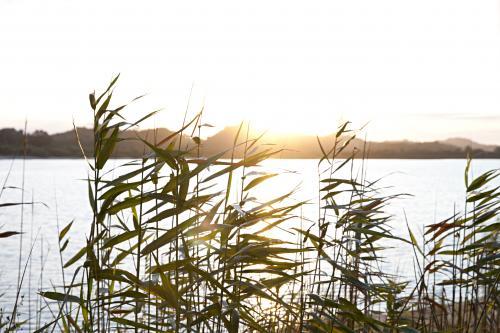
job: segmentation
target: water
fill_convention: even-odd
[[[27,266],[20,298],[23,304],[19,310],[25,315],[28,309],[31,287],[31,307],[35,309],[36,295],[40,288],[47,289],[61,284],[60,258],[58,252],[58,222],[60,229],[74,219],[73,226],[70,233],[71,241],[65,252],[64,262],[83,245],[92,219],[89,206],[86,181],[87,172],[85,161],[77,159],[32,159],[26,161],[24,201],[42,201],[47,207],[41,204],[24,207],[23,253],[20,264],[23,269],[33,243],[32,264]],[[406,193],[414,195],[410,198],[396,200],[389,207],[389,212],[395,215],[392,224],[397,236],[408,238],[405,217],[417,236],[421,235],[424,225],[436,222],[451,216],[454,211],[462,209],[464,200],[464,175],[465,160],[365,160],[367,178],[372,180],[383,178],[379,185],[383,187],[384,194]],[[264,163],[263,169],[277,172],[290,171],[272,179],[253,194],[260,199],[270,198],[287,192],[298,186],[300,190],[293,197],[297,200],[317,200],[318,193],[317,160],[269,160]],[[0,308],[9,309],[15,300],[18,275],[20,236],[0,239],[0,288]],[[397,247],[388,251],[384,269],[404,275],[411,271],[412,259],[412,249],[398,243]],[[0,231],[12,230],[20,231],[21,206],[0,208]],[[13,187],[22,187],[22,161],[16,160],[6,185]],[[500,167],[500,160],[475,160],[471,171],[477,175],[487,170]],[[0,203],[21,201],[21,190],[7,187],[0,198]],[[0,180],[3,184],[11,164],[11,160],[3,159],[0,163]],[[313,219],[317,218],[317,210],[312,206],[304,206],[304,214]],[[43,285],[39,285],[43,266]],[[120,165],[124,160],[109,161]]]

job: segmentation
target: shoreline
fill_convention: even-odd
[[[467,157],[356,157],[353,159],[358,160],[364,159],[367,160],[467,160]],[[68,156],[26,156],[25,158],[28,160],[86,160],[82,157]],[[267,160],[317,160],[321,159],[321,157],[272,157]],[[24,159],[24,156],[10,156],[0,155],[0,160]],[[480,156],[476,157],[472,157],[473,160],[500,160],[500,157],[483,157]],[[133,160],[141,158],[136,156],[134,157],[113,157],[110,159],[119,160]],[[347,158],[343,157],[344,158],[336,158],[340,160],[344,160]],[[221,158],[221,160],[230,159],[228,158]]]

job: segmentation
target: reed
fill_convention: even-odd
[[[367,150],[355,152],[347,159],[339,157],[357,135],[348,122],[339,127],[332,143],[317,141],[324,155],[317,165],[319,187],[318,200],[306,203],[293,201],[294,188],[263,201],[253,195],[263,183],[279,174],[261,172],[258,165],[280,151],[259,145],[260,138],[251,138],[249,124],[240,126],[230,151],[201,158],[202,111],[183,123],[179,130],[165,138],[123,138],[120,134],[156,114],[149,112],[137,121],[128,122],[127,105],[113,107],[113,93],[118,77],[102,93],[89,96],[94,125],[93,152],[82,152],[88,167],[88,198],[92,213],[86,245],[69,257],[66,252],[73,221],[59,229],[59,247],[64,287],[41,292],[54,319],[43,324],[37,319],[36,332],[418,332],[491,332],[499,330],[499,310],[500,256],[498,242],[500,201],[498,187],[493,184],[500,170],[493,170],[474,178],[469,174],[470,159],[465,170],[466,211],[425,227],[421,242],[408,226],[408,237],[400,238],[391,233],[392,216],[386,213],[387,206],[401,195],[383,196],[378,181],[367,180],[365,167],[355,168],[355,157],[366,157]],[[384,252],[389,242],[411,247],[414,253],[414,281],[405,281],[382,270]],[[117,143],[124,140],[135,140],[144,144],[143,158],[111,167],[109,162]],[[303,216],[304,204],[315,205],[317,216]],[[243,159],[234,158],[236,150],[243,151]],[[340,176],[342,170],[349,170],[349,177]],[[9,325],[6,330],[15,331],[20,327]]]

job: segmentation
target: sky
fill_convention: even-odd
[[[130,120],[137,118],[149,111],[161,108],[162,112],[148,125],[175,129],[181,124],[185,109],[192,116],[204,107],[203,120],[216,126],[215,130],[249,120],[253,128],[283,133],[322,134],[332,133],[340,122],[350,120],[357,126],[367,124],[367,137],[373,140],[436,140],[451,137],[466,137],[483,143],[500,144],[500,0],[423,0],[233,1],[204,0],[162,1],[0,0],[0,126],[21,128],[27,118],[29,130],[42,129],[52,133],[71,129],[73,120],[79,126],[90,126],[91,113],[88,104],[88,92],[104,89],[115,74],[121,74],[115,94],[117,105],[144,93],[148,95],[129,109]]]

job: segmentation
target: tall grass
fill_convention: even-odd
[[[112,98],[117,76],[102,94],[89,96],[93,117],[94,146],[91,152],[82,151],[88,166],[88,198],[92,213],[85,246],[71,256],[65,252],[73,222],[59,229],[59,245],[64,287],[41,292],[54,318],[48,323],[37,325],[37,332],[415,332],[491,332],[499,330],[498,285],[500,281],[498,234],[499,191],[491,182],[500,172],[493,170],[472,179],[468,162],[465,175],[467,210],[445,221],[428,225],[421,242],[408,227],[408,237],[400,238],[391,233],[392,217],[385,210],[397,196],[383,196],[376,182],[366,179],[365,168],[354,169],[354,157],[363,157],[368,151],[356,152],[348,159],[337,158],[357,135],[347,123],[339,127],[333,142],[318,142],[324,156],[318,163],[319,200],[307,203],[317,206],[317,216],[304,216],[303,203],[294,201],[292,189],[276,189],[274,196],[263,201],[253,196],[265,181],[281,175],[260,172],[259,164],[280,151],[259,145],[259,138],[251,138],[249,126],[240,126],[230,151],[201,158],[202,112],[185,121],[179,130],[165,138],[134,138],[144,144],[144,154],[141,159],[110,166],[109,160],[123,132],[156,114],[149,113],[133,123],[127,122],[126,105],[114,107]],[[415,281],[405,281],[384,272],[382,262],[387,244],[394,242],[414,248]],[[243,150],[243,158],[235,159],[235,150]],[[350,177],[340,177],[341,170],[350,170]],[[9,326],[12,332],[19,327]]]

